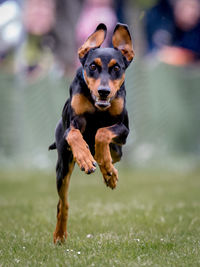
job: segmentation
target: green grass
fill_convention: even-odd
[[[56,205],[58,200],[56,191],[54,173],[49,174],[41,172],[15,171],[0,171],[0,266],[93,266],[182,266],[200,266],[200,171],[184,174],[171,172],[135,170],[125,170],[119,167],[120,180],[117,189],[112,191],[104,185],[99,172],[90,176],[85,175],[76,169],[72,177],[70,188],[70,213],[68,227],[68,240],[63,246],[53,245],[53,233],[56,222]]]

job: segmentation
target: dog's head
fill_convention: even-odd
[[[78,54],[81,62],[83,66],[83,73],[85,81],[88,87],[95,102],[96,107],[101,110],[105,110],[110,107],[112,101],[115,97],[118,91],[122,85],[124,81],[125,75],[125,71],[128,66],[132,60],[134,56],[134,54],[131,37],[127,25],[122,24],[118,23],[115,28],[112,38],[112,43],[114,48],[99,48],[105,39],[107,30],[105,24],[99,24],[95,31],[78,50]]]

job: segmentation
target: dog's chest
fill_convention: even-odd
[[[92,155],[95,141],[95,136],[98,129],[100,128],[112,126],[112,125],[117,123],[119,119],[117,118],[118,117],[114,118],[109,114],[109,112],[97,112],[93,114],[88,114],[85,116],[86,120],[86,125],[85,129],[83,133],[83,136],[85,140],[88,144],[90,148]]]
[[[120,117],[116,116],[115,117],[110,114],[109,111],[101,112],[102,111],[97,111],[92,114],[85,114],[86,124],[86,129],[90,131],[90,130],[94,130],[96,132],[99,128],[106,127],[110,126],[118,122],[119,122],[119,118]]]

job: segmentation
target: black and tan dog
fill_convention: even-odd
[[[56,142],[50,146],[49,149],[57,149],[58,154],[58,158],[56,170],[57,178],[57,188],[59,196],[59,202],[57,208],[57,223],[54,235],[54,242],[66,240],[67,234],[68,201],[67,198],[70,177],[76,162],[82,171],[89,174],[95,171],[97,162],[102,173],[106,185],[113,189],[115,188],[118,180],[117,171],[112,164],[119,161],[122,155],[122,145],[125,144],[129,131],[127,111],[125,107],[125,98],[126,94],[124,85],[125,73],[126,68],[128,67],[134,56],[131,38],[127,25],[121,24],[117,24],[112,37],[113,48],[100,48],[106,36],[106,26],[101,23],[78,51],[78,53],[82,66],[77,72],[76,76],[71,85],[70,90],[70,97],[66,102],[62,114],[62,118],[59,122],[56,129]]]

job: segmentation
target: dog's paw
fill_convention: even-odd
[[[85,147],[87,148],[81,150],[76,153],[74,153],[74,158],[81,170],[85,172],[86,174],[90,174],[94,172],[95,172],[96,168],[96,162],[92,155],[91,154],[89,148]]]
[[[53,235],[53,238],[54,244],[60,245],[64,243],[66,241],[67,237],[67,233],[65,231],[64,233],[58,232],[55,231]]]
[[[104,181],[106,185],[112,189],[116,188],[116,187],[118,180],[118,172],[110,162],[109,167],[108,164],[104,165],[100,165],[100,169],[103,175]]]
[[[111,173],[110,172],[108,177],[108,175],[106,176],[104,176],[104,180],[106,185],[112,189],[115,189],[117,185],[118,179],[118,172],[113,166],[113,169]]]
[[[96,169],[96,162],[91,154],[90,150],[88,145],[83,138],[83,137],[79,130],[77,129],[72,128],[68,134],[66,140],[71,148],[73,154],[74,160],[75,160],[82,171],[85,171],[86,174],[89,174],[95,171]]]

